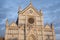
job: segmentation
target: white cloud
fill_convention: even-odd
[[[60,29],[60,27],[55,27],[55,29]]]

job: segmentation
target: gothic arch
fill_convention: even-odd
[[[31,34],[30,36],[29,34],[28,40],[36,40],[36,39],[35,35]]]

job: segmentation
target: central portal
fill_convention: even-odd
[[[28,39],[29,40],[36,40],[36,38],[33,34],[29,36]]]

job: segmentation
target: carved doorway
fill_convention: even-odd
[[[36,40],[36,38],[33,34],[29,36],[28,39],[29,40]]]

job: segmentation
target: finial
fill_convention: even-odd
[[[54,24],[52,21],[51,26],[51,27],[55,25]]]
[[[8,26],[8,19],[6,19],[6,26]]]
[[[19,5],[18,11],[21,11],[21,7]]]
[[[42,13],[42,9],[41,8],[40,13]]]
[[[39,11],[39,12],[42,17],[42,10]]]
[[[8,22],[8,18],[6,18],[6,22]]]
[[[54,24],[52,22],[51,24],[51,28],[54,28]]]
[[[19,5],[18,9],[18,13],[22,11],[21,7]]]
[[[30,4],[32,4],[32,0],[30,0]]]
[[[46,24],[47,25],[49,25],[48,21]]]

